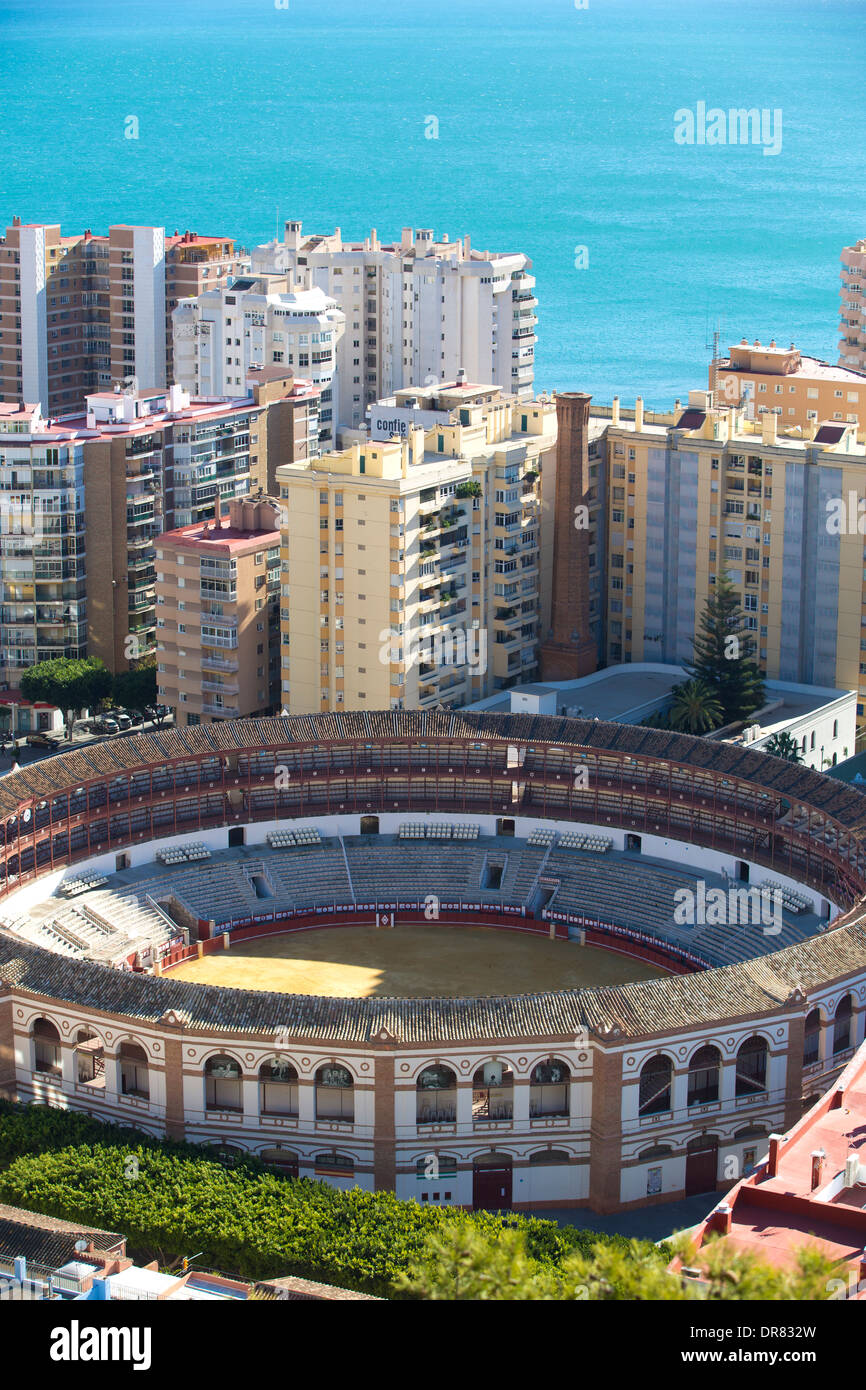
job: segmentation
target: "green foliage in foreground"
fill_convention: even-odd
[[[521,1229],[505,1230],[494,1239],[464,1223],[431,1237],[421,1260],[396,1281],[399,1291],[426,1300],[612,1301],[827,1300],[838,1268],[815,1247],[805,1246],[799,1252],[795,1269],[778,1269],[749,1254],[733,1252],[717,1241],[707,1244],[696,1257],[685,1239],[677,1247],[688,1263],[696,1258],[706,1277],[699,1283],[680,1279],[667,1272],[665,1259],[653,1248],[634,1240],[623,1245],[599,1242],[594,1247],[567,1254],[557,1265],[541,1267],[530,1255],[526,1238]]]
[[[161,1141],[72,1112],[0,1102],[0,1201],[124,1233],[137,1257],[167,1262],[201,1250],[203,1263],[250,1279],[292,1274],[380,1295],[419,1296],[405,1276],[426,1262],[431,1238],[456,1239],[467,1229],[495,1252],[508,1234],[519,1231],[524,1269],[534,1277],[554,1277],[565,1259],[576,1252],[588,1256],[597,1245],[617,1249],[627,1263],[636,1251],[661,1269],[666,1258],[653,1247],[529,1217],[453,1211],[400,1200],[388,1192],[339,1191],[317,1181],[287,1179],[250,1158],[229,1166],[213,1152],[198,1146]]]

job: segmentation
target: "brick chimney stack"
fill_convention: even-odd
[[[589,453],[588,436],[590,395],[579,393],[557,394],[557,440],[551,633],[540,646],[541,680],[569,680],[595,672],[598,664],[598,650],[590,630],[589,607],[589,553],[591,532],[589,525]]]

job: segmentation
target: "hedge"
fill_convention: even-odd
[[[554,1268],[572,1249],[587,1252],[597,1244],[630,1244],[621,1236],[609,1237],[531,1217],[427,1207],[388,1192],[340,1191],[318,1181],[282,1177],[250,1156],[230,1164],[213,1151],[196,1145],[159,1140],[73,1112],[0,1102],[0,1200],[43,1213],[124,1233],[138,1257],[164,1262],[201,1251],[202,1263],[250,1280],[291,1274],[375,1294],[393,1297],[393,1280],[421,1257],[427,1238],[463,1220],[493,1237],[507,1227],[517,1226],[526,1234],[528,1251],[541,1267]]]

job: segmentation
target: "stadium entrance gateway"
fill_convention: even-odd
[[[477,1156],[473,1164],[473,1209],[484,1209],[491,1210],[510,1209],[512,1205],[512,1160],[510,1155],[492,1152]]]

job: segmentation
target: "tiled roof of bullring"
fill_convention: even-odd
[[[853,830],[866,830],[866,796],[848,785],[792,763],[744,747],[632,725],[528,714],[498,714],[475,711],[395,711],[340,713],[255,719],[129,735],[34,763],[0,779],[0,814],[13,814],[19,801],[45,797],[95,778],[123,773],[139,766],[160,766],[167,760],[242,749],[347,740],[434,739],[506,740],[510,742],[566,744],[658,758],[744,779],[772,793],[798,799],[826,813]]]
[[[129,972],[85,961],[66,959],[0,930],[0,980],[29,993],[156,1024],[171,1010],[190,1028],[351,1044],[370,1043],[384,1030],[401,1043],[453,1043],[483,1039],[567,1037],[585,1025],[603,1034],[617,1028],[623,1037],[641,1037],[779,1010],[797,987],[806,992],[866,968],[866,924],[856,922],[767,956],[699,973],[593,989],[473,999],[340,999],[229,989]]]

